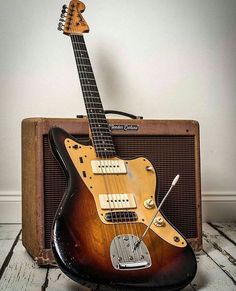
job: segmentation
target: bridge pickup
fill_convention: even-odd
[[[138,220],[138,216],[137,216],[136,212],[132,211],[120,211],[118,212],[109,212],[105,214],[105,220],[109,222],[129,222]]]

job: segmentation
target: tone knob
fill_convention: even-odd
[[[144,204],[145,208],[150,209],[154,208],[155,207],[153,199],[148,199],[144,201]]]
[[[164,226],[164,220],[161,216],[157,216],[159,217],[156,217],[154,221],[154,225],[159,227]]]

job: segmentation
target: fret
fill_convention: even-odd
[[[102,109],[103,110],[102,104],[98,102],[93,102],[85,101],[85,102],[87,106],[86,107],[90,109],[90,108],[95,109],[97,108],[98,109]],[[97,107],[91,107],[93,106],[90,107],[91,104],[92,105]]]
[[[110,131],[108,127],[107,126],[103,126],[97,127],[98,126],[93,126],[93,129],[91,126],[91,132],[94,133],[102,133],[99,135],[103,136],[101,134],[105,133],[103,132],[110,133]]]
[[[105,120],[104,116],[103,118],[104,115],[104,111],[102,112],[97,112],[97,111],[93,109],[89,109],[89,111],[87,108],[87,113],[89,116],[87,117],[91,117],[91,115],[93,119],[96,118],[96,122],[98,122],[98,120],[102,118]]]
[[[95,141],[93,142],[99,146],[109,146],[113,145],[113,144],[112,140],[108,140],[106,141],[102,140],[98,140],[94,139],[93,141]]]
[[[82,85],[89,85],[96,86],[96,81],[91,79],[82,79],[80,80]]]
[[[82,73],[88,73],[86,72],[92,73],[93,72],[91,66],[87,65],[78,65],[79,72]]]
[[[93,119],[94,117],[92,115],[93,113],[96,118],[96,123],[99,123],[102,119],[105,122],[107,122],[105,118],[104,117],[104,110],[102,108],[100,109],[92,107],[88,108],[87,107],[87,111],[90,116],[88,117],[91,117],[91,115]]]
[[[100,97],[98,92],[94,93],[89,93],[88,95],[87,91],[85,95],[84,93],[84,98],[98,98],[97,101],[99,99],[100,101]]]
[[[107,138],[105,137],[110,137],[111,136],[110,132],[105,132],[107,133],[102,132],[104,133],[91,133],[94,135],[92,136],[96,138],[98,137]]]
[[[87,90],[83,90],[84,94],[85,93],[89,92],[91,97],[92,96],[94,96],[90,94],[97,93],[99,92],[97,91]]]
[[[93,140],[97,147],[98,146],[107,146],[105,147],[113,146],[113,143],[111,139],[106,141],[93,139]]]
[[[77,64],[82,64],[91,65],[90,60],[88,58],[84,57],[83,58],[79,57],[77,58],[76,56],[76,64],[79,65]]]
[[[86,105],[90,106],[89,105],[93,104],[97,106],[100,105],[102,108],[102,104],[101,103],[96,101],[97,99],[96,98],[98,97],[89,97],[92,99],[85,98],[87,99],[83,98],[86,100],[84,100],[86,104]]]
[[[97,90],[97,86],[95,85],[91,85],[85,84],[87,85],[82,84],[84,85],[81,85],[84,90],[85,87],[85,89],[89,88],[92,92],[99,92]]]
[[[80,78],[80,81],[83,81],[81,82],[86,81],[95,82],[96,85],[96,82],[94,78]]]
[[[94,79],[94,77],[93,73],[89,72],[80,72],[79,70],[78,74],[79,72],[79,77],[83,78],[84,79]]]
[[[75,57],[76,61],[79,61],[85,59],[89,61],[90,64],[90,60],[87,53],[81,53],[81,51],[78,52],[80,53],[76,53]]]
[[[101,137],[108,137],[108,135],[111,135],[109,130],[104,128],[101,130],[102,129],[98,130],[94,129],[91,128],[91,131],[92,135],[96,137],[95,133],[96,135],[97,133],[97,137],[99,135]]]

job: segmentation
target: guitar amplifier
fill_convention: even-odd
[[[142,156],[150,160],[158,173],[157,201],[161,201],[170,186],[173,178],[180,173],[180,180],[163,205],[162,211],[169,220],[187,239],[195,250],[200,250],[202,246],[201,209],[200,164],[199,128],[197,121],[185,120],[158,120],[128,119],[108,119],[117,153],[117,155],[124,159]],[[54,260],[50,247],[51,227],[54,216],[66,187],[66,179],[60,166],[51,153],[48,140],[48,132],[51,127],[56,126],[61,127],[73,135],[87,141],[89,129],[87,118],[67,119],[45,118],[30,118],[22,121],[22,242],[26,249],[39,265],[53,264]]]

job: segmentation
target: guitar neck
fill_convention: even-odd
[[[109,127],[104,111],[95,79],[84,40],[83,35],[71,35],[71,39],[75,57],[84,100],[88,118],[90,128],[92,136],[92,141],[98,157],[114,157],[116,154]]]

